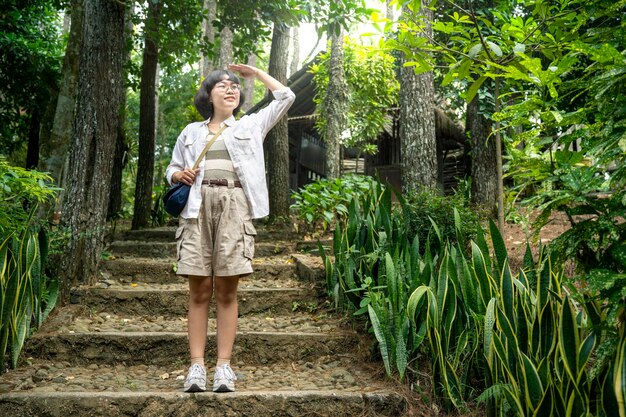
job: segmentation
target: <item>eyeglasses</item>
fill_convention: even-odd
[[[229,88],[230,89],[235,93],[239,93],[241,90],[241,85],[237,84],[232,84],[220,83],[222,82],[215,84],[214,88],[221,92],[227,92]]]

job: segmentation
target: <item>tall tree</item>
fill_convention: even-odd
[[[55,211],[60,211],[66,189],[65,172],[68,162],[69,148],[72,137],[79,71],[79,63],[83,32],[84,8],[84,0],[71,0],[70,5],[70,20],[69,35],[62,66],[62,71],[53,123],[51,131],[41,143],[40,152],[41,159],[40,168],[49,173],[62,190],[59,194]]]
[[[423,188],[436,189],[438,184],[437,144],[435,131],[434,92],[434,83],[432,71],[417,74],[413,66],[403,66],[401,72],[400,87],[400,127],[402,178],[403,191],[407,192]],[[408,20],[414,20],[419,13],[424,17],[422,28],[425,36],[429,38],[432,33],[431,25],[432,13],[428,7],[427,2],[421,2],[421,8],[414,11],[407,6],[403,6],[401,19]],[[405,57],[404,62],[410,61]],[[416,5],[420,5],[419,0]]]
[[[480,108],[479,96],[477,94],[473,100],[468,103],[466,114],[466,131],[470,139],[471,147],[471,167],[470,171],[472,180],[472,199],[474,203],[488,210],[494,215],[496,212],[498,195],[497,190],[498,178],[496,164],[497,162],[495,141],[491,134],[491,120],[487,118]]]
[[[326,156],[325,169],[327,178],[336,178],[340,176],[341,154],[341,146],[340,141],[342,133],[347,129],[346,123],[345,110],[347,108],[348,100],[347,93],[345,87],[345,76],[343,68],[343,27],[337,25],[331,36],[331,53],[329,63],[329,80],[326,95],[324,99],[323,108],[326,113],[327,123],[325,131]]]
[[[299,31],[299,27],[292,27],[291,30],[291,44],[293,45],[290,66],[289,77],[293,74],[298,71],[300,63],[300,48]]]
[[[202,32],[202,36],[200,70],[200,76],[201,82],[215,67],[213,56],[214,57],[213,47],[215,42],[215,28],[213,23],[216,17],[217,9],[217,0],[204,0],[203,9]]]
[[[140,114],[138,160],[134,210],[132,225],[132,229],[148,227],[151,214],[152,202],[152,190],[154,175],[155,127],[156,90],[155,85],[159,54],[159,31],[161,11],[164,2],[159,0],[148,2],[148,12],[145,24],[145,34],[140,91]]]
[[[254,97],[255,81],[254,77],[249,79],[243,79],[243,86],[244,102],[241,108],[241,112],[245,112],[253,106],[254,102]],[[247,65],[257,67],[257,56],[253,53],[249,53],[247,61]]]
[[[267,153],[268,189],[270,197],[270,211],[272,219],[287,217],[289,213],[289,148],[287,116],[284,116],[267,135]],[[289,42],[289,27],[276,21],[274,25],[268,73],[286,86],[287,82],[288,55],[284,52],[288,50]]]
[[[68,189],[62,211],[62,225],[69,233],[69,240],[63,252],[58,273],[62,299],[67,300],[70,288],[77,282],[90,282],[94,279],[103,244],[104,230],[114,151],[119,121],[120,91],[123,87],[124,29],[125,3],[106,0],[85,0],[83,32],[83,46],[80,53],[80,65],[74,134],[69,160],[68,179]]]
[[[124,170],[129,160],[129,141],[126,128],[126,124],[127,90],[122,88],[120,100],[120,122],[118,127],[113,168],[111,175],[111,184],[107,214],[107,220],[112,220],[118,218],[122,210],[123,198],[123,178]],[[132,20],[132,8],[126,8],[124,40],[126,46],[123,60],[125,67],[125,73],[128,72],[128,65],[126,65],[130,59],[132,39],[134,26]],[[125,74],[125,80],[129,75]]]
[[[218,66],[219,69],[226,69],[229,64],[233,63],[233,32],[229,26],[224,26],[220,32],[220,46]]]

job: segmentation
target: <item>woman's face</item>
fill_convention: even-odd
[[[239,106],[240,98],[240,85],[228,79],[228,75],[223,75],[223,81],[216,83],[210,93],[210,98],[216,112],[217,111],[231,113]]]

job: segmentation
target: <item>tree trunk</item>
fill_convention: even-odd
[[[293,75],[294,73],[298,71],[300,63],[299,61],[300,57],[300,51],[299,30],[298,26],[291,29],[292,33],[292,39],[293,47],[291,59],[290,69],[289,76]]]
[[[270,199],[270,207],[271,219],[286,218],[289,214],[289,148],[287,116],[284,116],[267,135],[267,159],[268,187]],[[289,45],[289,30],[286,25],[279,23],[274,23],[272,42],[270,54],[268,73],[285,85],[287,78],[288,56],[285,52]]]
[[[219,58],[218,69],[226,69],[229,64],[233,63],[233,33],[229,27],[225,26],[220,33],[220,51]]]
[[[204,0],[203,9],[208,16],[202,20],[202,35],[204,43],[211,45],[211,52],[204,49],[201,50],[200,70],[200,76],[201,82],[214,68],[214,61],[213,63],[215,36],[215,29],[212,22],[216,19],[217,0]]]
[[[325,169],[326,177],[331,179],[339,177],[341,166],[341,157],[340,153],[341,147],[340,140],[342,132],[345,130],[345,112],[348,106],[347,101],[348,97],[345,88],[345,78],[343,70],[343,28],[340,27],[339,33],[333,33],[331,40],[331,52],[329,64],[329,79],[327,91],[323,106],[327,119],[326,136],[325,134],[326,154]]]
[[[28,142],[26,159],[26,163],[25,167],[28,169],[36,169],[38,165],[39,161],[39,138],[40,124],[41,120],[40,117],[39,112],[36,108],[30,115],[30,123],[28,137]]]
[[[478,112],[480,107],[477,95],[467,106],[466,119],[466,130],[469,135],[471,146],[471,169],[470,169],[472,181],[472,202],[488,210],[492,215],[496,215],[497,199],[496,150],[494,138],[490,137],[491,129],[491,123],[489,119]]]
[[[432,71],[416,75],[413,67],[402,67],[401,71],[400,106],[400,127],[402,178],[402,185],[404,194],[421,188],[436,189],[438,185],[437,146],[435,126],[434,97],[434,84]],[[425,29],[429,38],[432,32],[430,25],[432,18],[432,13],[423,2],[421,10],[415,13],[425,14],[428,24]],[[405,6],[402,14],[409,15],[413,13]],[[407,19],[412,18],[406,15]]]
[[[255,78],[254,77],[247,79],[243,79],[243,86],[244,102],[241,108],[242,113],[244,113],[254,105],[254,100]],[[256,67],[257,61],[257,57],[252,52],[248,57],[247,64]]]
[[[158,62],[159,34],[159,20],[163,1],[155,2],[149,2],[145,33],[145,40],[140,89],[140,100],[138,160],[134,210],[133,219],[131,228],[134,230],[148,226],[150,221],[152,205],[152,188],[154,176],[155,131],[155,116],[156,96],[155,85]]]
[[[40,145],[40,169],[49,172],[56,184],[65,190],[64,172],[67,165],[68,151],[72,138],[76,101],[77,88],[79,73],[79,61],[83,38],[84,0],[72,0],[70,5],[71,11],[71,22],[68,41],[62,67],[62,72],[53,124],[49,135],[43,135]],[[58,197],[58,204],[57,211],[62,203],[65,191],[61,191]]]
[[[123,72],[125,7],[123,3],[107,0],[86,0],[85,5],[83,40],[80,56],[80,66],[76,112],[68,172],[68,187],[62,213],[62,227],[69,231],[70,238],[62,254],[59,278],[62,302],[68,300],[70,288],[77,282],[92,283],[96,274],[98,261],[101,255],[115,144],[119,122],[121,90],[124,86]]]
[[[107,220],[117,219],[120,215],[123,203],[122,190],[123,172],[128,161],[127,154],[128,156],[129,146],[125,128],[126,114],[126,92],[124,88],[120,92],[120,118],[117,135],[114,160],[111,180],[111,184],[107,214]],[[126,7],[124,41],[127,46],[133,36],[132,9]],[[126,47],[123,56],[124,67],[130,58],[130,48]]]
[[[395,8],[391,1],[390,0],[386,0],[386,18],[392,20],[393,22],[394,18],[394,14]]]

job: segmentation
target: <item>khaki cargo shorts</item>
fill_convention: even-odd
[[[177,275],[212,276],[224,276],[247,275],[253,272],[252,265],[252,260],[254,256],[254,242],[256,231],[251,221],[250,211],[246,196],[241,188],[224,186],[202,185],[202,201],[198,219],[185,219],[181,217],[179,221],[179,226],[176,232],[178,266]]]

